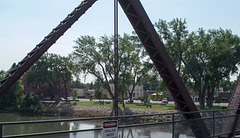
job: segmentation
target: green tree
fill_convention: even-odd
[[[98,43],[94,37],[88,36],[82,36],[75,41],[76,45],[74,47],[73,56],[72,56],[75,60],[76,64],[80,65],[80,70],[85,74],[91,74],[97,78],[103,85],[108,91],[110,96],[114,101],[114,95],[109,85],[110,80],[114,80],[113,75],[113,38],[111,37],[104,36],[100,38],[99,43]]]
[[[197,33],[191,33],[187,41],[190,46],[186,55],[186,64],[185,73],[188,74],[189,80],[193,80],[193,87],[199,94],[200,104],[200,108],[204,108],[204,103],[206,92],[208,93],[207,102],[208,107],[212,107],[215,87],[216,88],[221,81],[225,79],[229,79],[230,75],[237,71],[237,64],[240,62],[236,59],[239,59],[236,49],[239,47],[239,39],[236,35],[232,35],[231,31],[219,29],[220,30],[210,30],[206,31],[200,28]]]
[[[238,66],[239,60],[239,54],[237,50],[240,46],[240,40],[238,36],[232,34],[231,30],[224,30],[220,28],[221,29],[214,30],[216,29],[208,30],[208,32],[211,37],[210,46],[208,50],[208,61],[207,68],[208,66],[209,83],[210,89],[208,92],[207,105],[211,108],[213,104],[214,92],[215,89],[223,79],[229,79],[230,75],[236,73],[238,69],[237,64]]]
[[[208,48],[210,44],[210,35],[206,33],[203,29],[199,29],[197,33],[193,32],[190,34],[187,40],[188,50],[185,54],[185,61],[186,65],[184,69],[185,74],[187,74],[187,76],[185,79],[189,81],[192,87],[195,91],[196,92],[198,92],[200,108],[203,109],[204,109],[205,98],[207,86],[208,78],[207,73],[207,56]]]
[[[73,102],[74,100],[76,105],[76,100],[78,96],[78,94],[77,89],[74,89],[73,92],[72,96],[73,98]]]
[[[104,88],[108,90],[109,94],[114,102],[115,96],[114,98],[114,93],[111,89],[109,84],[114,81],[114,57],[113,53],[114,53],[113,37],[103,36],[98,40],[98,43],[94,37],[86,36],[82,36],[75,41],[76,45],[74,48],[73,56],[76,62],[76,64],[81,65],[81,71],[85,74],[91,74],[97,78],[102,84]],[[124,34],[123,37],[119,36],[119,72],[120,80],[119,84],[121,84],[118,89],[123,97],[127,86],[133,85],[134,86],[139,83],[143,75],[143,69],[145,69],[145,73],[147,72],[143,65],[143,60],[140,59],[145,55],[142,53],[143,47],[140,45],[139,40],[136,40],[135,35],[131,36],[127,34]],[[127,84],[125,83],[130,82]],[[130,93],[131,95],[131,90]]]
[[[122,88],[118,88],[121,90],[122,100],[124,99],[125,92],[127,91],[129,95],[130,101],[131,104],[133,101],[133,92],[136,86],[141,84],[141,82],[147,75],[153,67],[153,64],[150,62],[149,64],[149,59],[146,55],[145,49],[143,49],[143,47],[138,38],[134,35],[130,36],[131,35],[124,34],[122,38],[121,36],[119,40],[120,49],[120,53],[121,57],[119,61],[120,79],[120,87]]]
[[[18,97],[22,91],[24,87],[23,86],[21,83],[21,79],[17,80],[5,93],[5,94],[0,97],[0,109],[11,110],[15,110],[16,108],[17,103],[16,102]],[[6,72],[2,70],[0,73],[0,77],[2,78],[0,78],[1,80],[4,76],[5,78]],[[17,65],[14,63],[11,68],[11,69],[15,67]]]
[[[40,100],[38,95],[37,94],[33,92],[30,92],[26,94],[21,94],[17,100],[17,110],[21,112],[29,112],[36,113],[40,108],[41,110],[42,105],[40,104]]]
[[[82,83],[78,80],[80,79],[75,79],[77,80],[72,80],[71,83],[71,88],[80,88],[78,89],[87,88],[89,89],[90,87],[90,83],[85,83],[87,84],[83,83]]]
[[[182,73],[182,67],[185,63],[184,58],[184,54],[187,50],[186,40],[189,34],[186,25],[187,23],[185,19],[184,20],[177,18],[169,22],[167,22],[164,20],[159,20],[159,21],[155,23],[155,25],[158,30],[159,35],[163,42],[172,60],[175,65],[180,76],[181,76],[185,75]]]
[[[64,89],[66,90],[67,83],[68,84],[71,80],[71,72],[68,66],[68,59],[60,56],[56,54],[46,53],[33,65],[27,73],[27,83],[30,84],[34,82],[35,83],[39,85],[48,86],[49,89],[48,89],[52,96],[53,97],[55,98],[55,102],[58,103],[59,103],[60,99],[59,92],[60,90],[59,79],[62,79],[64,83]],[[62,63],[63,62],[67,62],[67,63]],[[66,94],[65,97],[67,99]]]
[[[1,70],[0,73],[0,79],[3,79],[5,77],[6,73],[4,70]]]
[[[72,79],[72,75],[75,70],[74,65],[72,61],[69,57],[63,57],[58,55],[58,58],[55,59],[56,64],[57,63],[55,68],[58,69],[59,74],[62,80],[63,80],[63,84],[64,90],[65,91],[64,98],[66,99],[66,103],[67,101],[68,94],[67,96],[68,88],[71,86],[69,86]]]
[[[98,98],[100,102],[100,98],[101,100],[103,97],[103,88],[100,81],[98,80],[96,80],[95,83],[95,91],[94,96],[97,100]]]
[[[187,29],[187,23],[185,19],[181,19],[177,18],[169,22],[160,19],[159,21],[155,23],[155,27],[157,28],[160,39],[162,40],[170,57],[175,66],[177,71],[182,78],[184,78],[186,77],[184,71],[184,66],[186,66],[185,56],[188,49],[187,40],[189,35],[189,31]],[[187,83],[187,82],[183,79],[184,82]]]
[[[219,87],[222,87],[224,92],[230,92],[234,90],[237,80],[233,81],[227,80],[222,80],[219,85]]]
[[[239,53],[240,49],[239,42],[239,38],[237,35],[233,35],[230,30],[217,29],[213,29],[206,31],[201,28],[196,32],[189,33],[186,26],[186,20],[178,19],[173,19],[170,23],[163,20],[159,20],[155,25],[157,27],[159,34],[165,45],[169,54],[173,61],[179,73],[186,85],[192,86],[197,93],[198,91],[199,98],[200,108],[204,108],[204,104],[206,92],[208,92],[207,105],[211,107],[213,102],[213,97],[215,89],[223,79],[228,79],[230,76],[230,74],[234,74],[237,70],[237,64],[239,64]]]

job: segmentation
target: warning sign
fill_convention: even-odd
[[[118,121],[116,120],[112,120],[110,121],[104,121],[103,123],[102,138],[118,138]]]

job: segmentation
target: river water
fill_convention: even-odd
[[[103,119],[98,121],[76,122],[64,122],[54,123],[34,124],[14,125],[4,126],[3,129],[3,136],[10,135],[24,134],[33,133],[46,132],[66,130],[73,130],[86,129],[97,128],[102,127],[102,123]],[[168,125],[158,125],[141,127],[137,127],[118,129],[118,134],[119,138],[171,138],[172,136],[172,125],[170,124]],[[67,117],[53,116],[34,116],[24,115],[16,113],[0,113],[0,122],[24,121],[43,120],[59,119],[63,119]],[[90,131],[88,132],[82,132],[66,134],[56,135],[50,135],[38,137],[32,137],[35,138],[70,138],[102,138],[102,131]],[[179,130],[175,130],[175,137],[186,138],[192,138],[191,130],[186,126],[179,124],[177,128]]]

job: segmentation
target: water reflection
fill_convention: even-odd
[[[76,130],[85,129],[100,128],[102,125],[102,121],[104,120],[100,120],[98,121],[92,121],[82,122],[78,121],[74,122],[66,122],[52,123],[34,124],[18,125],[4,126],[3,129],[3,135],[12,135],[32,133],[47,132],[55,131],[70,130]],[[158,137],[171,138],[172,136],[172,127],[171,123],[166,125],[159,125],[139,127],[129,128],[119,128],[118,130],[118,134],[119,138],[160,138]],[[27,116],[23,116],[19,114],[9,113],[0,113],[0,122],[19,121],[42,120],[59,119],[63,119],[64,117],[49,117]],[[84,132],[65,134],[57,135],[53,135],[34,137],[35,138],[57,138],[55,137],[62,138],[77,138],[81,137],[86,138],[102,138],[102,131],[87,131],[89,132]],[[176,127],[175,136],[177,138],[188,138],[193,137],[190,130],[186,124],[176,124],[175,129]]]

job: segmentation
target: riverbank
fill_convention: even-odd
[[[79,105],[61,104],[56,104],[58,105],[52,104],[46,104],[43,109],[39,110],[38,113],[44,115],[61,115],[65,116],[84,117],[96,117],[105,116],[109,116],[111,115],[112,107],[96,106],[85,106]],[[175,110],[167,110],[151,109],[131,108],[127,108],[126,112],[128,115],[147,114],[154,114],[169,113],[178,112]]]

